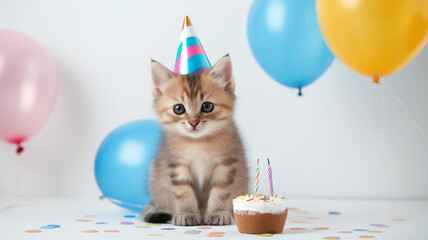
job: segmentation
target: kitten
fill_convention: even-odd
[[[151,66],[155,107],[164,131],[163,139],[158,154],[151,167],[149,186],[153,203],[145,207],[143,217],[145,221],[155,223],[163,223],[171,220],[174,225],[188,226],[204,224],[211,225],[228,225],[233,223],[232,198],[246,193],[248,177],[244,151],[242,143],[232,118],[235,98],[234,91],[235,85],[232,73],[231,58],[226,54],[211,70],[200,73],[184,75],[175,74],[156,61],[152,61]]]

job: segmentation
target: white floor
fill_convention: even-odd
[[[124,210],[106,201],[73,199],[58,199],[21,200],[0,199],[0,240],[24,239],[45,240],[53,239],[57,240],[78,239],[125,239],[129,240],[156,239],[194,239],[222,237],[226,239],[260,239],[262,236],[240,234],[235,225],[220,227],[212,227],[212,229],[199,229],[195,227],[179,227],[167,224],[157,225],[150,225],[140,220],[138,214]],[[296,240],[311,239],[309,240],[328,239],[324,237],[338,237],[332,239],[357,239],[367,236],[377,239],[417,240],[428,239],[428,201],[410,201],[348,200],[305,199],[288,199],[289,215],[283,234],[274,235],[270,238]],[[27,230],[36,230],[41,232],[28,234]],[[115,230],[112,232],[103,232],[106,230]],[[220,232],[225,234],[216,233],[211,232]]]

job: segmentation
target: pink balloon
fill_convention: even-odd
[[[53,61],[39,44],[27,36],[18,32],[7,30],[0,30],[0,139],[10,143],[18,145],[18,153],[22,151],[21,143],[34,135],[43,126],[52,110],[55,102],[58,87],[56,70]]]

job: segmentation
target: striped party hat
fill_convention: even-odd
[[[174,73],[178,73],[182,75],[201,72],[210,69],[211,65],[199,39],[196,35],[195,31],[191,22],[188,16],[186,16],[183,21],[183,25],[180,37],[180,43],[178,48],[176,60],[175,62]]]

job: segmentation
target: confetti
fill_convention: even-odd
[[[190,232],[186,231],[188,232],[184,232],[184,234],[199,234],[199,232]]]
[[[290,210],[288,211],[300,211],[298,208],[290,207],[286,209]]]
[[[145,236],[162,236],[162,234],[148,234]]]
[[[331,228],[327,227],[320,227],[316,228],[313,229],[317,230],[328,230]]]
[[[209,237],[223,237],[223,235],[221,234],[209,234],[205,236]]]
[[[75,221],[82,222],[93,222],[93,220],[87,219],[78,219]]]
[[[353,229],[353,231],[369,231],[366,229]]]
[[[199,233],[203,231],[195,230],[189,230],[185,232],[194,232]]]
[[[289,229],[293,230],[306,230],[306,228],[303,228],[296,227],[292,228]]]
[[[370,226],[385,226],[385,224],[370,224]]]
[[[369,233],[382,233],[382,231],[366,231]]]
[[[376,226],[376,228],[390,228],[390,226]]]
[[[353,233],[353,231],[338,231],[338,233]]]
[[[358,238],[375,238],[375,236],[367,235],[360,235],[362,236],[358,236]]]
[[[212,237],[224,237],[222,236],[226,233],[222,232],[211,232],[205,236]]]
[[[291,223],[301,223],[310,224],[314,224],[317,222],[309,221],[302,221],[298,220],[300,221],[291,221]]]
[[[391,219],[391,221],[405,221],[405,219]]]
[[[272,237],[273,235],[274,234],[267,233],[265,234],[260,234],[257,236],[264,237]]]
[[[24,232],[29,233],[39,233],[43,231],[36,229],[32,230],[27,230]]]
[[[197,229],[212,229],[212,227],[197,227]]]
[[[134,226],[137,228],[150,228],[150,226]]]
[[[51,229],[60,228],[60,225],[52,224],[48,225],[46,225],[39,228],[41,229]]]
[[[108,224],[108,222],[97,222],[94,224]]]
[[[340,212],[336,211],[331,211],[327,214],[334,215],[340,215]]]
[[[122,222],[119,224],[124,225],[131,225],[135,224],[132,222],[128,222],[124,221],[126,222]]]
[[[161,228],[161,230],[176,230],[176,228]]]
[[[89,230],[84,230],[81,232],[86,233],[98,233],[98,231],[94,229],[87,229]]]
[[[104,230],[104,232],[113,233],[119,232],[119,230]]]
[[[125,215],[124,218],[136,218],[136,216],[134,215]]]
[[[340,237],[334,236],[325,236],[327,237],[323,237],[323,239],[340,239]]]

